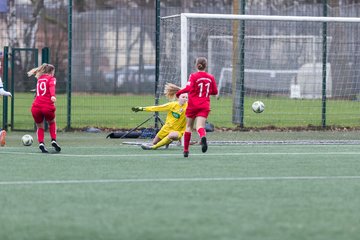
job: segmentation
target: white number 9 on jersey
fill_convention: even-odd
[[[46,82],[41,81],[40,83],[38,80],[37,87],[37,96],[44,96],[46,93],[46,89],[47,91],[46,86]]]

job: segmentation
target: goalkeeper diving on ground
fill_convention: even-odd
[[[147,150],[154,150],[167,145],[174,141],[180,140],[183,135],[185,131],[186,125],[186,118],[185,114],[187,106],[188,95],[189,94],[185,93],[178,96],[177,101],[171,101],[165,104],[157,106],[137,107],[132,107],[132,111],[136,112],[141,111],[156,112],[167,111],[167,115],[166,120],[164,124],[153,140],[152,145],[143,144],[141,145],[142,149]],[[164,91],[165,96],[170,100],[176,99],[176,92],[181,89],[176,85],[170,83],[166,83]]]

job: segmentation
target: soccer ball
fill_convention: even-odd
[[[255,101],[252,105],[252,110],[256,113],[262,113],[264,111],[265,107],[264,103],[261,101]]]
[[[24,146],[31,146],[33,142],[33,137],[30,135],[27,134],[23,136],[22,139],[21,139]]]

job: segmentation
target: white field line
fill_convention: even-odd
[[[69,184],[91,184],[126,183],[152,183],[167,182],[165,183],[174,182],[214,182],[237,181],[292,181],[315,180],[359,180],[360,176],[291,176],[287,177],[230,177],[198,178],[156,178],[134,179],[104,179],[82,180],[44,180],[22,181],[0,181],[0,186],[7,185],[53,185],[62,184],[60,185]]]
[[[64,153],[50,154],[43,154],[39,152],[24,152],[0,151],[1,154],[24,155],[32,155],[58,157],[76,157],[80,158],[107,157],[111,158],[114,157],[125,157],[129,158],[134,157],[182,157],[182,152],[161,154],[156,153],[150,154],[151,153],[145,154],[87,154],[68,154]],[[267,156],[274,155],[283,155],[287,156],[294,155],[360,155],[360,152],[349,152],[344,152],[252,152],[218,153],[190,153],[190,159],[192,155],[193,156],[253,156],[257,155],[264,156],[269,155]],[[7,158],[0,157],[0,160],[6,160]]]

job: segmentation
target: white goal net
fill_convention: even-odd
[[[194,71],[194,60],[201,55],[208,58],[208,71],[215,76],[220,92],[218,100],[212,99],[212,111],[208,120],[218,129],[248,129],[252,130],[283,129],[298,130],[360,128],[360,105],[358,101],[360,86],[360,71],[358,66],[360,62],[360,18],[266,16],[183,13],[179,15],[163,17],[161,23],[160,75],[159,88],[160,94],[166,81],[184,86],[190,73]],[[259,99],[265,103],[265,112],[258,114],[251,111],[251,103]]]
[[[269,55],[277,57],[279,53],[287,55],[283,59],[297,59],[301,58],[301,61],[292,61],[283,63],[279,68],[273,67],[269,62],[272,58],[262,59],[262,63],[258,66],[250,66],[244,69],[245,79],[251,79],[251,81],[245,81],[245,87],[249,92],[254,91],[277,93],[283,94],[288,93],[291,98],[322,98],[322,80],[321,49],[317,49],[321,46],[322,37],[311,35],[250,35],[245,37],[245,44],[259,47],[249,47],[250,52],[248,54],[254,56],[257,54],[262,54],[261,51],[268,51],[266,45],[270,46],[270,50]],[[217,73],[218,87],[221,95],[228,95],[232,93],[232,62],[226,56],[233,50],[233,36],[208,36],[208,50],[207,54],[209,61],[208,71]],[[327,84],[327,97],[331,97],[331,79],[330,64],[327,64],[328,69]],[[311,86],[305,83],[309,77],[314,79],[309,81],[315,83]],[[274,51],[277,45],[286,50],[279,52],[278,50]],[[296,55],[289,49],[297,49]],[[327,40],[330,45],[331,41],[329,36]],[[227,59],[229,62],[222,62]],[[221,49],[224,51],[217,51]]]

